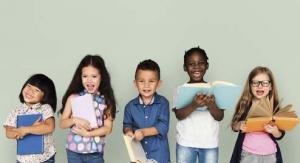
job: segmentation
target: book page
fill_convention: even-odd
[[[95,109],[93,105],[93,99],[92,95],[87,93],[88,94],[86,94],[82,96],[74,97],[71,101],[72,112],[72,116],[84,119],[88,121],[89,121],[90,125],[92,128],[96,128],[98,127],[96,118]]]
[[[137,162],[146,163],[147,159],[144,151],[142,146],[140,142],[133,139],[133,138],[126,135],[123,135],[123,136],[125,143],[129,156],[131,162]]]
[[[215,81],[214,83],[213,81],[211,93],[212,94],[215,96],[215,100],[217,105],[220,109],[231,109],[235,108],[236,105],[241,94],[241,87],[232,83],[227,82],[223,81]]]

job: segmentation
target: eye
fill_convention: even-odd
[[[86,78],[88,76],[86,75],[82,75],[82,78]]]
[[[35,91],[38,92],[42,92],[40,89],[36,88]]]

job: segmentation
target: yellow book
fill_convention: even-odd
[[[247,117],[246,120],[246,132],[255,132],[264,131],[264,126],[267,124],[275,125],[281,130],[287,131],[291,130],[298,124],[299,120],[295,112],[292,108],[292,105],[288,105],[275,113],[273,113],[273,105],[272,107],[273,102],[272,99],[270,100],[267,98],[261,100],[256,104],[251,107]]]

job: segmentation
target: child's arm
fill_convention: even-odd
[[[129,136],[132,137],[134,136],[133,129],[133,120],[132,116],[133,117],[130,111],[130,104],[127,104],[125,107],[123,119],[123,132],[124,134]]]
[[[246,126],[245,121],[238,121],[240,122],[236,122],[232,124],[232,129],[237,132],[240,131],[244,133],[246,130]]]
[[[169,104],[166,100],[164,103],[163,102],[160,109],[159,107],[160,113],[153,127],[139,129],[135,131],[134,135],[135,139],[139,140],[139,141],[143,139],[144,137],[157,135],[158,136],[167,137],[167,135],[169,128],[169,113],[170,115],[169,108]]]
[[[217,106],[215,102],[215,99],[213,95],[209,96],[205,96],[204,99],[204,100],[206,104],[206,106],[207,106],[210,113],[216,121],[221,121],[224,117],[224,110],[217,108]]]
[[[9,139],[16,139],[17,135],[16,128],[14,127],[8,126],[4,126],[6,131],[6,137]]]
[[[174,113],[175,113],[176,117],[178,120],[182,120],[189,116],[191,113],[199,107],[205,106],[205,104],[204,97],[207,95],[201,94],[197,95],[196,94],[191,104],[186,106],[186,107],[178,109],[173,109]]]
[[[73,95],[72,95],[68,97],[65,107],[60,120],[60,128],[64,129],[69,128],[74,125],[75,125],[81,128],[85,128],[86,130],[90,130],[91,128],[88,121],[85,120],[80,118],[72,117],[70,116],[72,115],[71,100],[73,97]]]
[[[50,117],[43,122],[35,122],[32,126],[28,126],[20,127],[16,129],[17,134],[18,135],[16,136],[21,138],[28,134],[34,134],[39,135],[48,134],[53,132],[55,128],[55,122],[54,117]]]
[[[113,120],[111,116],[107,116],[109,117],[104,120],[104,125],[102,127],[94,129],[90,131],[87,130],[83,128],[78,127],[78,128],[76,127],[71,130],[76,134],[86,137],[100,136],[104,136],[109,135],[112,131],[113,124]]]

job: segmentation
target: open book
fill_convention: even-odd
[[[145,163],[147,162],[147,159],[145,153],[141,144],[139,141],[137,141],[132,137],[125,135],[123,135],[123,136],[125,143],[129,156],[130,162]]]
[[[17,142],[17,154],[19,155],[38,154],[42,154],[44,151],[44,136],[42,135],[29,134],[20,139],[18,139]],[[27,114],[25,115],[18,115],[17,118],[17,127],[27,126],[31,126],[32,125],[37,121],[39,120],[42,121],[42,114]]]
[[[80,118],[87,120],[92,128],[96,128],[98,127],[96,118],[95,109],[93,105],[93,97],[91,94],[87,93],[86,94],[82,96],[74,97],[71,101],[72,112],[72,116]]]
[[[297,124],[299,120],[295,112],[292,108],[292,105],[288,105],[281,109],[277,111],[277,107],[276,107],[273,112],[273,99],[269,100],[269,98],[265,98],[260,100],[257,104],[253,104],[250,109],[250,110],[246,119],[246,132],[255,132],[264,131],[264,125],[269,124],[273,125],[277,125],[278,129],[286,131],[293,129]]]
[[[230,109],[234,108],[237,102],[241,92],[241,90],[240,86],[236,85],[235,84],[223,81],[215,81],[212,83],[200,83],[186,84],[185,86],[179,87],[178,94],[178,96],[176,100],[176,108],[179,109],[184,107],[190,104],[195,96],[196,94],[200,94],[200,93],[209,95],[213,95],[215,96],[215,100],[218,108],[223,109]]]

